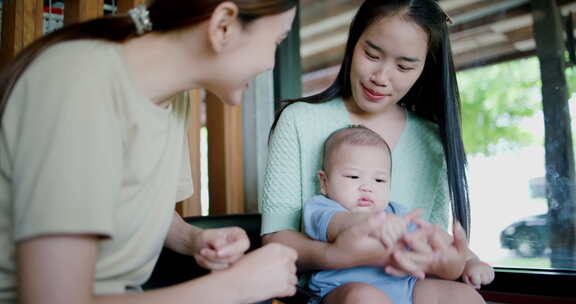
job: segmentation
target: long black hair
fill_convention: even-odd
[[[448,17],[435,0],[365,0],[357,12],[351,24],[343,60],[338,74],[334,82],[325,90],[315,95],[286,101],[287,103],[278,113],[272,127],[272,133],[284,109],[295,102],[322,103],[338,97],[346,99],[352,96],[350,74],[352,59],[355,47],[366,28],[382,18],[389,16],[400,15],[411,20],[421,27],[428,35],[428,52],[426,62],[421,75],[406,95],[400,100],[399,104],[417,115],[438,125],[446,162],[449,191],[452,204],[452,213],[455,219],[459,220],[469,235],[470,228],[470,212],[466,171],[467,162],[461,135],[460,102],[447,25]]]
[[[100,40],[120,43],[136,36],[136,28],[131,18],[125,15],[120,16],[107,16],[76,24],[72,24],[51,33],[37,40],[18,54],[15,58],[4,67],[0,73],[0,119],[1,119],[15,83],[30,64],[36,58],[45,50],[51,46],[61,42],[84,39]],[[152,32],[166,32],[179,30],[198,23],[210,17],[215,8],[223,2],[228,1],[235,3],[239,10],[239,18],[241,22],[247,23],[264,16],[278,14],[289,10],[297,5],[297,0],[194,0],[190,1],[176,0],[153,0],[148,7],[150,19],[153,25]]]

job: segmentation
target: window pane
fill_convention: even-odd
[[[547,268],[551,267],[550,254],[548,220],[548,205],[546,196],[544,137],[544,119],[541,100],[541,85],[538,59],[534,57],[465,71],[458,73],[463,107],[463,119],[465,143],[469,156],[469,180],[471,191],[472,213],[472,225],[471,246],[480,256],[498,266]],[[576,72],[569,70],[565,73],[570,83],[575,83]],[[574,102],[574,87],[570,90]]]
[[[569,67],[563,71],[565,77],[560,77],[563,69],[554,64],[571,57],[566,52],[559,57],[549,56],[541,64],[535,54],[550,52],[551,45],[545,45],[542,52],[537,52],[535,39],[531,35],[521,43],[516,43],[512,52],[506,56],[523,58],[514,60],[493,59],[498,64],[475,64],[473,69],[462,68],[458,74],[463,107],[464,138],[469,160],[469,179],[472,209],[472,224],[471,247],[481,257],[496,266],[553,269],[576,269],[576,261],[574,257],[574,200],[570,188],[574,189],[573,170],[573,141],[574,123],[570,121],[574,110],[576,75],[574,63],[566,62]],[[504,54],[511,51],[506,43],[489,43],[502,33],[507,40],[513,39],[510,30],[531,33],[536,29],[531,18],[514,26],[514,22],[492,24],[490,31],[482,39],[486,45],[495,44],[492,52]],[[569,12],[575,4],[565,5],[559,7],[563,16],[562,27],[539,26],[539,30],[544,35],[566,37],[566,24]],[[553,88],[552,96],[542,96],[542,85]],[[541,80],[540,69],[546,70],[546,79]],[[548,110],[545,116],[543,109],[543,103],[548,103]],[[469,54],[477,53],[481,57],[483,52],[476,49]],[[549,206],[555,206],[555,212],[550,212]],[[519,51],[525,52],[529,56],[520,56]],[[553,181],[554,185],[548,186],[547,179]],[[559,130],[563,132],[561,136],[555,135]],[[458,46],[454,51],[458,58]],[[551,10],[541,12],[550,14]],[[464,43],[457,40],[456,45]],[[563,110],[568,115],[562,116]]]

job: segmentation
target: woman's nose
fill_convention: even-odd
[[[387,69],[386,67],[381,67],[381,68],[377,70],[371,75],[370,80],[374,85],[381,87],[385,87],[389,86],[390,82]]]

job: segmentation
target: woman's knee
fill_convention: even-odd
[[[392,304],[392,303],[385,293],[379,289],[369,284],[363,283],[348,283],[337,288],[328,294],[323,303],[326,304],[346,304],[367,303]]]

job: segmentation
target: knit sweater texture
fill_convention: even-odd
[[[301,231],[301,220],[303,203],[320,192],[320,185],[316,174],[321,168],[323,156],[323,143],[332,132],[352,124],[349,114],[342,99],[338,98],[324,103],[314,104],[299,102],[291,105],[286,108],[279,119],[270,141],[264,184],[264,191],[260,207],[262,215],[262,234],[285,230]],[[400,201],[410,210],[417,208],[423,209],[422,219],[447,229],[450,216],[450,205],[445,161],[437,125],[421,118],[406,110],[406,123],[399,140],[392,152],[391,201]]]

